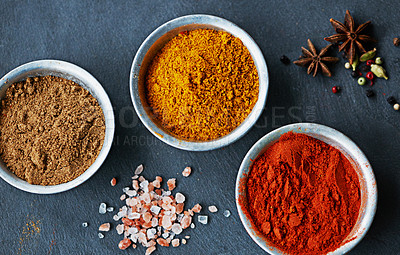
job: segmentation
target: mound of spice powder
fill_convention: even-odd
[[[361,199],[360,194],[360,186],[356,171],[346,157],[337,149],[319,140],[303,134],[296,134],[291,132],[281,136],[281,138],[253,163],[246,186],[247,190],[247,212],[254,224],[265,236],[268,242],[289,254],[323,254],[333,251],[340,246],[355,225],[359,212]]]
[[[89,92],[73,81],[53,76],[28,78],[24,81],[15,83],[10,86],[1,102],[0,129],[0,156],[11,171],[20,178],[32,184],[43,185],[54,185],[63,183],[73,180],[86,171],[96,159],[102,147],[105,134],[105,122],[103,113],[97,101]]]
[[[146,99],[153,112],[155,117],[165,129],[177,137],[188,140],[203,141],[215,139],[228,134],[241,124],[249,114],[257,101],[259,89],[258,74],[252,58],[248,50],[239,39],[226,32],[206,29],[200,29],[181,33],[168,42],[157,54],[149,66],[146,76]]]

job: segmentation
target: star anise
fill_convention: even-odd
[[[310,39],[308,39],[308,44],[309,50],[305,49],[303,46],[302,49],[303,56],[300,57],[299,60],[292,62],[295,64],[301,66],[307,66],[308,64],[308,68],[307,72],[309,75],[313,71],[314,71],[313,76],[315,77],[319,69],[319,67],[321,67],[322,73],[327,76],[329,77],[332,75],[326,64],[323,62],[333,63],[338,61],[339,59],[335,57],[325,56],[324,56],[332,45],[332,44],[329,45],[322,49],[320,53],[318,54],[315,48]]]
[[[376,40],[369,36],[361,33],[371,22],[369,21],[359,26],[355,30],[355,24],[353,19],[348,10],[347,10],[345,15],[345,19],[344,24],[338,21],[331,18],[330,21],[335,30],[337,34],[324,38],[328,42],[334,43],[343,42],[339,47],[339,51],[345,50],[348,59],[351,65],[352,64],[356,56],[356,46],[361,53],[367,52],[366,51],[362,43],[363,42],[376,42]]]

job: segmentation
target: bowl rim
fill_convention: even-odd
[[[28,192],[38,194],[53,194],[63,192],[69,190],[78,186],[87,180],[96,173],[106,158],[110,150],[114,136],[115,126],[113,109],[109,98],[103,87],[89,72],[74,64],[65,61],[50,59],[43,59],[30,62],[21,65],[10,71],[0,79],[0,89],[5,90],[12,84],[27,77],[33,77],[29,72],[53,72],[63,74],[81,80],[83,84],[78,84],[88,90],[95,97],[102,109],[105,120],[105,136],[101,150],[94,163],[83,173],[72,181],[56,185],[46,186],[29,184],[29,183],[21,179],[14,174],[5,166],[4,162],[0,161],[0,177],[5,181],[16,188]]]
[[[283,126],[268,133],[258,140],[247,153],[240,166],[237,176],[235,187],[235,195],[236,205],[240,219],[247,232],[253,240],[260,247],[265,251],[271,254],[276,255],[287,254],[270,245],[268,245],[263,237],[258,235],[254,229],[250,219],[245,214],[240,203],[241,196],[245,196],[241,189],[243,181],[247,180],[249,169],[251,165],[251,159],[256,159],[268,147],[274,143],[285,133],[292,131],[296,133],[302,133],[313,137],[319,140],[321,136],[331,140],[343,147],[342,149],[347,153],[359,167],[366,184],[366,190],[368,195],[364,213],[353,235],[351,239],[343,244],[334,251],[327,253],[331,255],[345,254],[354,248],[364,237],[368,231],[373,221],[376,212],[378,196],[376,181],[371,165],[365,155],[357,145],[348,137],[342,133],[334,129],[324,125],[313,123],[296,123]]]
[[[269,85],[269,78],[267,66],[261,50],[249,34],[235,24],[225,19],[215,16],[203,14],[194,14],[176,18],[163,24],[153,31],[142,43],[135,56],[131,67],[130,78],[130,89],[131,99],[136,112],[144,126],[157,138],[167,144],[176,148],[189,151],[208,151],[224,147],[236,141],[242,137],[252,128],[263,112],[266,102]],[[183,26],[192,24],[205,25],[209,25],[227,32],[240,39],[249,51],[257,68],[259,79],[259,93],[257,101],[251,112],[243,122],[230,133],[214,140],[201,142],[180,139],[166,132],[151,120],[144,108],[139,93],[139,74],[142,62],[144,60],[147,53],[157,40],[172,30]]]

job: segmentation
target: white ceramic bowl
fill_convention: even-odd
[[[162,141],[174,147],[185,150],[192,151],[204,151],[216,149],[227,145],[234,142],[246,134],[255,123],[261,114],[265,105],[268,89],[269,82],[267,66],[265,60],[261,51],[253,39],[243,30],[231,22],[218,17],[207,15],[188,15],[169,21],[158,28],[148,36],[139,49],[134,59],[131,70],[130,79],[130,90],[132,102],[139,117],[148,130],[156,137]],[[193,142],[177,138],[165,131],[153,116],[152,112],[145,99],[144,85],[144,81],[148,65],[159,50],[170,40],[181,32],[201,28],[220,30],[225,31],[240,39],[249,51],[253,59],[258,72],[259,80],[259,91],[258,100],[253,109],[246,119],[237,128],[227,135],[214,140],[202,142]]]
[[[278,141],[282,134],[292,131],[296,133],[303,133],[329,144],[338,149],[352,162],[355,164],[357,173],[360,181],[361,195],[361,199],[360,212],[356,223],[353,229],[338,249],[328,254],[335,255],[347,253],[360,242],[367,232],[373,220],[376,211],[377,201],[377,190],[376,181],[370,164],[363,152],[346,136],[336,130],[323,125],[307,123],[299,123],[285,126],[275,130],[262,137],[258,142],[254,144],[245,157],[240,167],[237,177],[235,194],[237,207],[240,218],[246,230],[253,240],[263,249],[269,253],[275,255],[280,255],[285,254],[280,250],[266,242],[262,235],[252,223],[250,219],[244,214],[241,201],[246,198],[246,192],[242,185],[246,184],[252,160],[263,154],[271,145]]]
[[[38,60],[20,66],[11,71],[0,80],[0,99],[3,98],[8,87],[12,84],[30,77],[51,75],[71,80],[77,83],[90,92],[92,96],[96,98],[104,114],[106,128],[103,146],[95,162],[81,175],[72,181],[62,184],[49,186],[33,185],[19,178],[10,171],[1,159],[0,161],[0,177],[13,186],[17,188],[28,192],[40,194],[52,194],[62,192],[73,188],[81,184],[92,176],[99,168],[105,159],[111,147],[113,139],[115,126],[114,119],[114,115],[111,103],[105,91],[99,82],[89,73],[83,69],[73,64],[67,62],[56,60]]]

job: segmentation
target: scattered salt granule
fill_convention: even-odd
[[[231,212],[229,210],[225,210],[223,214],[224,216],[228,218],[229,216],[230,218]]]
[[[117,178],[112,178],[111,182],[110,180],[111,186],[115,186],[117,182],[116,179]]]
[[[174,178],[172,178],[168,180],[167,183],[169,191],[173,191],[171,190],[175,189],[176,185],[176,179]]]
[[[88,228],[88,223],[87,222],[83,222],[82,225],[82,227],[86,228],[87,226]]]
[[[105,210],[108,212],[113,212],[114,211],[114,207],[109,207]]]
[[[110,230],[110,223],[105,223],[101,225],[100,224],[99,231],[101,231],[106,232]]]
[[[190,226],[193,230],[195,228],[195,224],[193,223],[192,222]]]
[[[204,215],[199,215],[198,217],[198,221],[203,224],[204,224],[204,225],[208,223],[208,216]]]
[[[179,239],[173,239],[171,242],[172,246],[174,247],[178,247],[180,243]]]
[[[154,181],[149,181],[140,175],[141,171],[139,166],[132,181],[132,189],[126,186],[123,190],[123,195],[119,198],[125,203],[112,218],[116,221],[122,220],[122,224],[117,224],[116,229],[118,235],[123,235],[123,239],[119,244],[120,249],[125,249],[130,246],[136,249],[136,244],[141,244],[147,248],[146,254],[150,254],[156,250],[156,245],[176,247],[187,242],[175,237],[183,232],[186,228],[190,227],[195,228],[192,222],[194,214],[200,212],[201,208],[199,204],[195,205],[192,209],[184,210],[186,197],[180,192],[173,195],[171,191],[176,188],[176,178],[168,179],[168,191],[161,189],[162,178],[157,175]],[[110,209],[106,208],[107,212]]]
[[[143,171],[144,168],[142,164],[140,165],[136,168],[136,169],[134,173],[136,175],[140,175]]]
[[[180,193],[176,193],[175,198],[177,203],[179,204],[184,202],[185,201],[185,197],[184,195]]]
[[[184,177],[188,177],[191,173],[191,167],[187,167],[183,170],[182,174]]]
[[[209,206],[208,209],[211,213],[215,213],[219,210],[218,209],[216,206],[212,205],[213,206]]]
[[[98,233],[98,237],[101,239],[105,237],[104,236],[102,233]]]
[[[106,212],[106,207],[107,207],[105,203],[101,203],[99,207],[99,213],[101,214],[105,214]]]

